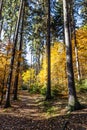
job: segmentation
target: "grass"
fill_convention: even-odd
[[[80,92],[87,92],[87,79],[83,79],[85,80],[81,80],[80,82],[76,82],[77,91]]]
[[[49,118],[52,117],[56,116],[60,114],[61,106],[60,104],[59,106],[59,102],[55,99],[54,99],[47,101],[43,100],[39,102],[39,105],[42,112],[44,113],[45,117]],[[57,105],[56,103],[57,101]]]

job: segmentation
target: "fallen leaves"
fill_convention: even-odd
[[[43,102],[44,102],[43,97],[39,95],[33,95],[33,96],[25,92],[22,92],[20,96],[20,100],[11,103],[14,105],[10,108],[6,109],[0,108],[0,130],[86,130],[87,128],[87,108],[74,112],[70,113],[72,114],[64,115],[66,114],[62,112],[66,109],[60,110],[62,106],[64,108],[67,102],[67,99],[62,99],[59,98],[48,103],[45,103],[45,106]],[[49,110],[50,112],[49,111],[50,116],[49,116],[46,113]],[[60,106],[60,109],[57,109],[58,106]],[[56,114],[54,116],[54,110]],[[60,103],[61,100],[61,105]],[[45,109],[46,107],[46,111]],[[59,113],[60,111],[60,115]],[[58,112],[58,116],[57,114]],[[47,116],[49,117],[45,117]],[[49,109],[50,108],[50,111]]]

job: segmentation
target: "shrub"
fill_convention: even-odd
[[[33,93],[40,93],[40,86],[36,83],[34,84],[32,84],[28,90],[28,92]]]
[[[51,94],[52,92],[52,97],[54,97],[58,95],[59,91],[57,86],[53,87],[52,86]],[[40,92],[42,95],[46,95],[47,88],[48,87],[44,86],[42,88],[41,86]]]
[[[20,90],[27,90],[28,88],[28,86],[24,84],[23,85],[22,84],[20,88],[22,89]]]
[[[56,87],[52,89],[52,96],[54,97],[58,96],[59,91],[58,88],[57,89]]]
[[[83,79],[85,80],[81,80],[80,82],[76,82],[76,86],[78,91],[82,92],[86,92],[87,90],[87,79]]]
[[[44,87],[41,87],[40,92],[42,95],[46,95],[46,86],[42,86]]]

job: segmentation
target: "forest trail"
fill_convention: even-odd
[[[36,94],[37,95],[32,94],[32,95],[27,92],[28,91],[23,91],[19,93],[19,100],[14,102],[12,100],[12,107],[7,109],[0,108],[0,130],[72,130],[87,130],[87,108],[74,112],[73,111],[71,115],[63,115],[62,107],[63,109],[67,104],[67,98],[63,98],[56,100],[48,102],[50,103],[44,102],[44,98],[40,95]],[[63,129],[66,123],[67,129]],[[87,95],[86,93],[85,97]]]
[[[15,101],[11,100],[11,104],[12,104],[11,108],[3,109],[3,105],[0,109],[0,115],[3,111],[4,114],[8,114],[9,113],[11,115],[19,116],[20,117],[21,116],[26,117],[30,117],[28,118],[36,120],[41,118],[41,113],[39,107],[39,103],[37,103],[41,100],[43,100],[43,97],[37,94],[29,94],[27,91],[23,90],[25,91],[20,91],[18,95],[20,95],[18,97],[18,101]]]

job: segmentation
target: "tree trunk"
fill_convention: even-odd
[[[78,80],[80,83],[81,79],[80,68],[79,64],[78,51],[76,38],[75,28],[72,30],[74,31],[73,36],[74,34],[74,38],[75,50],[76,61],[76,65],[78,77]]]
[[[79,65],[78,52],[77,44],[76,37],[75,25],[74,14],[73,5],[74,7],[74,1],[73,0],[69,0],[69,11],[70,9],[69,13],[69,15],[71,11],[71,15],[69,17],[70,21],[68,21],[72,24],[70,24],[72,27],[72,29],[70,29],[72,33],[73,30],[73,35],[75,47],[76,63],[76,65],[78,77],[78,81],[82,80],[81,79],[80,69]],[[72,37],[71,36],[71,38],[72,38]]]
[[[2,10],[3,4],[3,0],[1,0],[0,5],[0,41],[1,39],[1,34],[3,22],[2,17]]]
[[[80,105],[77,99],[75,86],[74,79],[73,67],[72,58],[72,48],[70,36],[69,26],[69,22],[68,17],[69,19],[68,8],[68,0],[63,0],[63,6],[64,20],[64,25],[65,37],[66,51],[66,55],[67,69],[68,84],[69,95],[68,104],[71,111],[77,109],[79,109]]]
[[[23,4],[23,0],[21,0],[20,8],[19,11],[19,15],[18,19],[17,24],[15,35],[14,42],[14,46],[12,50],[12,55],[10,64],[10,68],[8,77],[7,81],[7,85],[6,98],[6,102],[4,107],[7,108],[11,106],[10,101],[10,93],[11,85],[12,77],[13,69],[15,54],[16,49],[18,34],[19,28],[21,15]]]
[[[50,56],[51,58],[50,51],[50,0],[48,0],[48,13],[47,26],[47,87],[46,100],[51,99],[51,65]]]
[[[78,77],[78,81],[82,80],[81,79],[80,68],[79,64],[78,51],[77,45],[76,36],[75,26],[74,13],[73,15],[74,11],[72,8],[72,22],[73,26],[72,24],[73,28],[73,36],[74,40],[75,50],[76,61],[76,65]],[[73,0],[72,3],[73,5]]]
[[[1,0],[0,5],[0,20],[2,15],[2,10],[3,0]]]
[[[25,2],[24,0],[23,5],[22,15],[21,18],[22,18],[21,29],[20,39],[19,50],[18,60],[16,72],[14,84],[14,95],[13,100],[17,100],[18,98],[17,99],[18,86],[18,82],[20,69],[20,62],[22,49],[23,41],[23,30],[24,16],[25,6]]]

